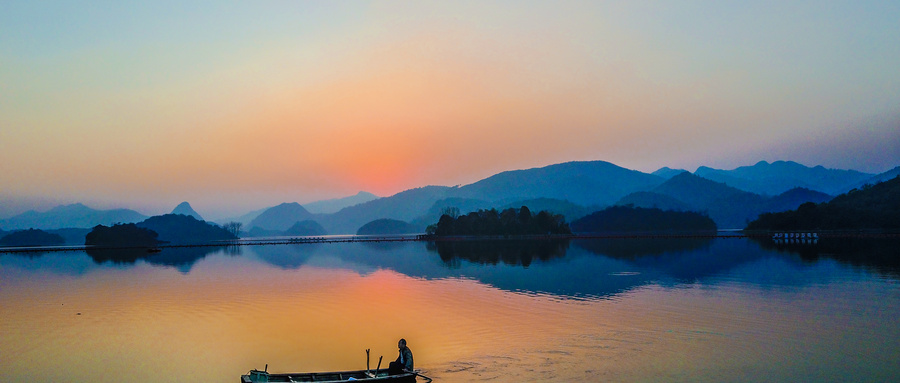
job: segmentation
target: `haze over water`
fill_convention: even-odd
[[[6,381],[106,381],[163,382],[177,380],[232,381],[253,368],[282,372],[364,369],[366,348],[372,349],[372,368],[383,355],[385,364],[396,357],[396,339],[406,337],[415,356],[416,366],[438,381],[710,381],[888,381],[899,374],[900,332],[895,319],[900,312],[899,267],[889,260],[897,242],[856,242],[852,263],[843,251],[812,247],[780,247],[737,238],[710,239],[629,239],[582,241],[550,246],[485,243],[454,251],[424,243],[247,246],[236,249],[162,253],[135,261],[97,258],[82,252],[33,255],[0,254],[0,329],[0,370]]]

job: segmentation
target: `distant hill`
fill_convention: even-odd
[[[75,228],[90,228],[100,224],[109,225],[116,223],[131,223],[140,221],[148,217],[129,209],[96,210],[79,203],[75,204],[57,206],[45,212],[37,212],[32,210],[0,221],[0,226],[5,230],[18,230],[32,228],[44,229]]]
[[[587,162],[570,162],[538,168],[503,172],[466,186],[461,186],[450,195],[456,197],[506,202],[542,198],[549,198],[568,201],[584,206],[604,206],[611,205],[624,196],[635,191],[646,190],[662,183],[665,179],[661,177],[623,168],[604,161],[591,161]]]
[[[656,208],[643,208],[627,206],[613,206],[586,216],[569,224],[573,231],[578,233],[643,232],[681,232],[716,231],[717,227],[713,220],[706,215],[694,212],[672,211],[666,211]]]
[[[388,218],[409,222],[420,230],[438,220],[444,207],[458,207],[461,215],[483,209],[529,206],[535,210],[548,210],[572,220],[604,207],[616,204],[667,210],[706,212],[721,228],[741,228],[761,213],[793,208],[806,201],[825,201],[829,194],[823,190],[837,188],[855,179],[872,177],[861,172],[826,169],[822,167],[809,168],[793,162],[779,161],[772,164],[761,162],[753,166],[724,171],[702,167],[697,171],[742,186],[735,186],[677,169],[663,168],[649,175],[601,161],[563,163],[539,168],[503,172],[468,185],[457,187],[431,186],[413,189],[346,208],[336,213],[319,215],[315,219],[331,234],[350,234],[366,223],[377,219]],[[745,189],[764,190],[765,194],[750,192]],[[795,176],[790,175],[792,171],[800,172]],[[791,191],[798,188],[807,191]]]
[[[266,210],[250,222],[249,226],[251,230],[254,227],[259,227],[266,230],[272,230],[283,231],[288,229],[297,222],[313,219],[313,215],[297,202],[292,203],[284,203],[270,208]]]
[[[62,236],[35,229],[29,229],[12,232],[12,233],[0,236],[0,246],[48,246],[61,245],[65,242]]]
[[[683,171],[649,192],[638,192],[630,194],[618,201],[616,205],[650,208],[658,208],[662,210],[703,212],[707,214],[714,220],[718,227],[736,229],[742,227],[762,213],[793,209],[805,202],[822,202],[830,200],[831,196],[823,193],[802,188],[795,188],[773,197],[764,196],[748,192]]]
[[[672,169],[668,167],[663,167],[650,174],[661,177],[665,179],[669,179],[681,173],[688,172],[687,170],[681,169]]]
[[[234,235],[219,226],[198,220],[191,216],[183,215],[168,214],[164,215],[151,217],[137,224],[138,227],[148,229],[159,234],[158,240],[178,244],[187,244],[208,243],[212,241],[236,239]]]
[[[698,168],[694,173],[695,175],[725,184],[742,190],[764,195],[777,195],[794,188],[801,187],[834,195],[848,191],[860,182],[869,179],[874,175],[853,170],[828,169],[821,166],[808,167],[792,161],[778,161],[771,163],[761,161],[752,166],[745,166],[730,170],[722,170],[705,167]]]
[[[819,203],[826,202],[834,198],[827,194],[803,188],[795,188],[785,192],[766,201],[762,207],[761,212],[777,212],[795,209],[804,203],[808,202]]]
[[[84,244],[86,234],[87,234],[93,229],[89,228],[65,228],[61,229],[47,230],[47,232],[54,234],[60,235],[64,240],[64,244],[69,245],[80,245]]]
[[[900,176],[900,166],[899,166],[880,174],[878,174],[856,184],[847,190],[858,189],[862,188],[866,185],[873,185],[878,183],[887,181]]]
[[[776,213],[763,214],[758,218],[747,225],[746,230],[813,230],[900,229],[900,176],[893,179],[860,189],[856,189],[838,196],[828,202],[816,204],[811,202],[802,204],[795,210]]]
[[[297,222],[288,229],[281,234],[288,236],[319,236],[326,235],[327,231],[320,224],[313,220],[304,220],[306,221]]]
[[[721,228],[741,228],[750,220],[756,218],[762,205],[766,200],[763,196],[734,188],[722,183],[713,181],[688,173],[680,173],[651,191],[669,196],[690,205],[692,211],[707,213],[716,223]]]
[[[387,235],[410,234],[419,232],[415,227],[406,222],[393,219],[378,219],[365,224],[357,231],[356,235]]]
[[[315,219],[323,225],[330,234],[353,234],[363,225],[376,219],[387,218],[409,222],[422,215],[438,201],[448,197],[448,193],[455,188],[441,186],[426,186],[407,190],[388,197],[381,198],[345,208],[333,214],[320,216]]]
[[[663,210],[682,211],[690,211],[696,208],[671,196],[664,194],[652,192],[641,191],[632,193],[617,201],[615,205],[620,206],[631,206],[645,208],[658,208]]]
[[[193,209],[189,203],[185,201],[181,203],[173,210],[171,214],[179,214],[184,215],[191,216],[198,220],[203,221],[203,218]]]
[[[362,203],[371,201],[379,198],[378,196],[361,190],[359,193],[353,196],[341,198],[320,201],[304,204],[303,207],[313,214],[328,214],[337,212],[344,208]]]

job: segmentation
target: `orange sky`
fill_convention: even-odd
[[[723,5],[716,2],[690,2],[680,6],[639,4],[463,2],[433,3],[365,2],[348,4],[191,4],[168,8],[151,2],[100,8],[6,4],[0,26],[0,201],[41,198],[61,202],[82,202],[99,207],[131,207],[149,215],[166,212],[184,199],[215,216],[233,215],[287,201],[308,202],[369,191],[384,196],[427,184],[450,185],[470,183],[499,172],[574,160],[603,160],[648,173],[664,166],[692,169],[702,165],[725,168],[781,159],[872,172],[885,171],[899,164],[900,93],[898,9],[890,4],[836,2],[827,8],[786,4]]]

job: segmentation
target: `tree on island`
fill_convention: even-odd
[[[233,221],[226,223],[221,227],[236,237],[239,237],[243,224],[240,222]]]
[[[569,227],[562,215],[542,211],[535,215],[525,206],[518,209],[510,208],[499,212],[495,209],[485,210],[480,210],[456,217],[446,214],[442,215],[437,224],[429,226],[426,231],[428,235],[445,236],[512,235],[562,235],[571,234]]]
[[[695,212],[673,211],[666,211],[656,208],[640,208],[626,205],[624,206],[613,206],[603,210],[595,212],[587,216],[572,222],[572,229],[576,232],[588,233],[605,232],[663,232],[686,231],[716,231],[717,227],[714,221],[704,214]]]
[[[44,231],[36,229],[15,231],[0,238],[0,246],[47,246],[60,245],[64,243],[64,238],[57,234],[48,233]]]

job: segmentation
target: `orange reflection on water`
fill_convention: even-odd
[[[604,299],[577,300],[505,291],[468,279],[419,279],[382,269],[362,274],[349,270],[305,266],[294,270],[279,269],[239,257],[210,257],[195,264],[189,273],[139,263],[126,269],[104,268],[76,277],[37,274],[18,276],[12,270],[0,269],[5,281],[0,293],[3,314],[0,323],[0,370],[8,380],[111,381],[166,382],[176,380],[233,381],[254,367],[276,372],[364,369],[367,348],[372,350],[370,367],[374,368],[383,355],[382,367],[397,356],[396,341],[402,337],[409,341],[417,366],[441,381],[639,380],[714,381],[732,380],[772,369],[768,379],[789,380],[812,366],[835,364],[833,350],[841,346],[860,356],[859,365],[892,360],[900,355],[890,341],[899,337],[887,316],[844,316],[835,308],[808,298],[824,295],[837,304],[880,301],[886,297],[860,295],[859,290],[816,286],[785,292],[767,292],[725,284],[712,289],[700,285],[669,289],[650,285]],[[869,327],[881,329],[881,334],[858,331]],[[883,351],[878,355],[866,354],[868,348]],[[614,275],[600,275],[596,278],[622,278]]]

